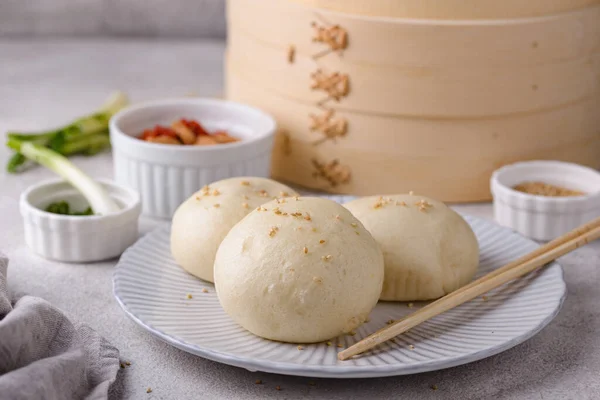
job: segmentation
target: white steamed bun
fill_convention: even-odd
[[[254,334],[269,339],[287,342],[302,343],[320,342],[351,331],[364,322],[380,296],[383,279],[383,257],[377,244],[356,218],[342,206],[328,199],[303,197],[272,201],[253,211],[229,231],[218,250],[214,266],[216,290],[223,309],[240,325]]]

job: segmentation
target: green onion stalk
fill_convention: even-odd
[[[59,129],[33,134],[11,132],[7,134],[7,146],[16,152],[8,161],[7,170],[12,173],[20,172],[27,160],[35,162],[51,170],[73,185],[86,199],[95,214],[104,215],[118,211],[119,207],[102,185],[91,178],[69,161],[66,157],[76,154],[94,155],[110,145],[108,133],[108,124],[111,117],[128,104],[127,97],[120,91],[111,96],[103,106],[93,114],[81,118]]]
[[[108,131],[109,121],[113,115],[128,105],[128,98],[123,92],[115,92],[110,97],[96,112],[78,119],[60,128],[38,133],[7,132],[8,146],[15,149],[15,143],[19,142],[23,143],[28,142],[50,149],[66,157],[77,154],[86,155],[94,155],[109,147],[110,143]],[[11,173],[18,173],[24,170],[28,158],[18,151],[10,158],[6,166],[7,171]]]

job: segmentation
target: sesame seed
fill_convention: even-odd
[[[216,196],[217,196],[221,194],[219,190],[217,189],[216,189],[213,191],[213,195]]]
[[[409,345],[409,349],[412,350],[414,350],[415,347],[413,345]]]
[[[343,345],[341,344],[337,344],[338,349],[339,348],[343,348]]]
[[[321,244],[324,244],[326,241],[323,239],[319,240],[320,245]]]
[[[250,182],[248,181],[241,181],[241,183],[240,181],[241,185],[248,186],[250,185]]]
[[[312,230],[312,232],[317,232],[317,228],[315,227],[313,227]]]
[[[361,234],[357,231],[355,231],[356,236],[357,235],[359,235]]]
[[[281,387],[280,386],[276,386],[275,389],[279,391],[281,390]]]
[[[309,213],[308,212],[304,218],[305,220],[309,221],[313,220],[312,219]]]
[[[395,205],[396,203],[396,205],[405,206],[407,205],[406,202],[402,201],[396,201]]]
[[[131,362],[127,361],[126,360],[125,365],[130,366],[131,364]]]
[[[380,202],[376,202],[373,207],[376,209],[380,208],[384,205]]]
[[[282,215],[284,216],[288,216],[288,213],[287,212],[283,212]]]
[[[146,391],[146,393],[151,393],[152,391],[152,390],[149,386]]]
[[[208,185],[204,185],[206,186],[203,186],[201,190],[204,191],[209,191],[210,187]]]
[[[192,299],[193,298],[192,294],[188,293],[186,297],[188,298],[186,299]]]
[[[482,295],[482,298],[484,302],[488,301],[488,297],[484,295],[483,297]]]
[[[283,191],[281,191],[280,194],[281,197],[289,197],[289,194],[287,192]]]
[[[297,196],[295,196],[295,200],[298,201],[299,201],[299,197]]]
[[[124,369],[125,367],[126,366],[122,363],[120,363],[120,368]]]
[[[392,319],[389,320],[385,323],[388,325],[394,324],[396,322]]]
[[[434,384],[432,386],[431,384],[431,389],[435,391],[438,390],[438,386]]]
[[[322,278],[318,277],[313,277],[313,281],[318,284],[322,283]]]
[[[297,346],[297,350],[300,350],[298,351],[303,350],[303,346],[299,346],[301,345]]]
[[[326,344],[329,348],[332,344],[332,342],[331,341],[327,341]]]
[[[203,293],[208,293],[208,289],[204,288],[202,290]]]
[[[199,196],[194,197],[196,198],[196,200],[200,201],[201,199],[201,197]]]
[[[273,212],[277,215],[281,215],[283,213],[279,210],[276,210]]]
[[[275,236],[275,235],[279,229],[278,227],[273,227],[270,229],[269,236],[271,237]]]
[[[338,220],[341,220],[341,216],[339,214],[334,217]]]
[[[357,223],[353,223],[355,222],[351,223],[352,228],[353,227],[357,227]]]
[[[258,191],[259,196],[263,197],[267,197],[269,196],[267,191],[265,190],[262,190]]]
[[[247,210],[249,207],[248,203],[242,203],[242,207],[246,208]]]
[[[257,380],[256,379],[255,384],[257,384],[259,385],[263,383],[262,380]]]
[[[327,256],[322,256],[322,260],[326,261],[330,261],[332,259],[332,255],[325,255]]]
[[[305,247],[303,249],[304,254],[307,254],[308,253],[308,249],[309,248]]]
[[[216,208],[219,208],[221,206],[219,205],[221,204],[218,203],[214,204],[215,209]]]

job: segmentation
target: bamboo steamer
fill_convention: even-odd
[[[247,81],[229,70],[227,84],[227,98],[250,104],[270,111],[278,121],[280,129],[276,142],[272,172],[274,177],[308,187],[339,193],[363,195],[414,191],[450,202],[481,201],[489,199],[489,177],[494,169],[516,161],[534,159],[554,159],[579,163],[597,168],[600,164],[600,92],[585,100],[551,110],[528,114],[478,119],[445,119],[394,117],[340,111],[339,116],[348,119],[348,136],[316,144],[323,136],[307,129],[309,115],[320,113],[311,105],[277,95]],[[315,171],[313,159],[325,163],[337,160],[350,169],[351,177],[349,183],[331,186],[328,182],[313,175]]]
[[[261,107],[275,116],[281,128],[276,141],[272,170],[274,177],[294,183],[331,192],[363,195],[413,191],[451,202],[488,200],[490,172],[505,164],[526,159],[557,159],[600,167],[600,6],[595,5],[565,13],[532,18],[481,20],[439,20],[405,19],[364,16],[358,5],[385,6],[385,0],[348,2],[344,13],[303,5],[301,0],[228,0],[227,98]],[[586,6],[587,2],[547,0],[547,7]],[[510,0],[512,11],[543,10],[538,0],[518,10]],[[334,31],[348,40],[342,43],[331,40]],[[410,4],[410,0],[397,0],[394,5]],[[325,0],[328,4],[341,5],[333,0]]]
[[[442,117],[476,117],[528,112],[552,108],[588,97],[600,89],[600,71],[593,65],[600,65],[600,51],[581,58],[552,63],[513,67],[499,66],[447,67],[409,67],[367,65],[347,61],[345,57],[324,57],[317,65],[311,55],[296,53],[293,65],[289,65],[286,56],[286,49],[267,45],[235,29],[231,29],[229,37],[229,62],[232,70],[247,77],[252,77],[253,82],[281,95],[309,103],[317,103],[327,97],[323,92],[311,90],[310,77],[317,67],[327,71],[342,71],[350,77],[351,90],[348,96],[339,102],[330,102],[330,106],[335,109],[391,115]]]
[[[575,9],[598,3],[598,0],[505,0],[501,1],[495,0],[290,0],[293,2],[316,8],[336,11],[360,15],[375,16],[382,16],[398,18],[428,18],[451,19],[477,19],[482,18],[489,19],[514,18],[547,15]]]

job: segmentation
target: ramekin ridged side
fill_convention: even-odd
[[[556,161],[530,161],[508,165],[495,171],[491,179],[491,191],[493,196],[494,210],[494,217],[499,224],[511,228],[525,236],[535,240],[544,241],[553,239],[595,218],[600,216],[600,173],[590,168],[575,164]],[[550,197],[527,194],[512,189],[517,183],[537,181],[583,191],[586,195],[569,197]]]
[[[171,218],[178,206],[203,186],[217,180],[238,176],[248,176],[269,177],[272,151],[276,126],[274,119],[261,111],[242,104],[212,99],[176,99],[146,103],[126,109],[112,118],[110,126],[113,149],[114,175],[117,183],[130,187],[139,192],[142,200],[143,214],[159,218]],[[158,123],[169,123],[178,118],[193,118],[200,122],[220,120],[219,128],[233,132],[242,131],[246,133],[240,142],[210,146],[181,146],[165,145],[145,142],[134,137],[139,132]]]
[[[20,200],[20,210],[24,224],[24,232],[26,244],[36,253],[48,259],[65,262],[92,262],[113,258],[118,256],[138,239],[138,220],[141,210],[141,205],[139,196],[135,191],[116,185],[110,181],[100,180],[110,195],[123,207],[119,212],[107,215],[79,216],[58,215],[46,212],[40,208],[46,193],[59,192],[63,193],[76,192],[67,182],[55,179],[42,182],[31,187],[22,193]]]

